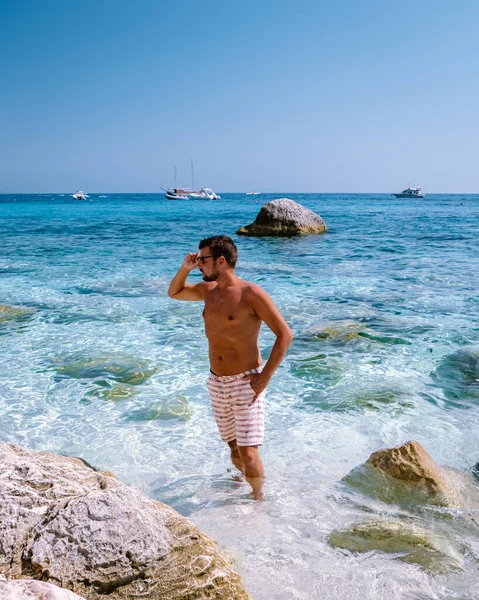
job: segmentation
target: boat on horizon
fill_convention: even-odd
[[[194,172],[193,159],[191,159],[191,180],[192,184],[191,188],[180,188],[176,186],[177,174],[177,169],[174,165],[174,186],[167,189],[165,195],[167,199],[175,200],[198,199],[219,200],[221,197],[210,188],[201,188],[199,191],[195,190],[194,181]]]
[[[245,192],[245,195],[258,195],[262,193],[258,191],[254,191],[252,192]]]
[[[166,190],[165,196],[167,199],[176,200],[198,199],[217,200],[221,198],[221,196],[217,194],[210,188],[202,188],[198,191],[190,188],[185,188],[171,187]]]
[[[90,197],[89,196],[89,195],[84,192],[80,190],[71,195],[71,196],[77,200],[85,200]]]
[[[395,198],[422,198],[424,197],[424,193],[423,193],[421,188],[419,187],[409,186],[409,187],[403,190],[402,192],[398,193],[394,193]]]

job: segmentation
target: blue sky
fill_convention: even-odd
[[[179,184],[190,185],[190,158],[194,159],[196,184],[220,191],[321,192],[392,192],[414,182],[428,192],[479,192],[479,34],[479,2],[475,0],[326,0],[276,1],[182,0],[0,0],[0,191],[30,192],[69,191],[154,192],[171,185],[176,164]]]

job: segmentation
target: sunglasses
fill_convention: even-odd
[[[203,266],[205,263],[206,259],[211,258],[215,259],[219,257],[214,255],[213,255],[210,255],[206,256],[200,256],[199,255],[198,260]]]

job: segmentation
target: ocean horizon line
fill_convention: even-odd
[[[341,192],[315,191],[265,191],[257,193],[257,195],[290,194],[289,195],[375,195],[393,195],[399,192],[387,191],[369,191],[365,192],[345,191]],[[59,195],[72,196],[74,192],[67,191],[48,191],[26,192],[12,191],[8,192],[4,191],[0,191],[0,196],[19,195],[27,196],[30,195]],[[126,192],[120,191],[87,191],[88,194],[100,195],[105,194],[128,195],[164,195],[165,191],[144,191],[140,192],[130,191]],[[439,192],[428,192],[424,195],[431,196],[438,196],[471,195],[469,196],[479,195],[479,191],[473,192],[463,192],[459,191],[453,192]],[[248,195],[245,191],[220,191],[217,193],[227,195]]]

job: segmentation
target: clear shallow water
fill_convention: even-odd
[[[468,472],[479,459],[479,342],[478,263],[479,196],[429,196],[419,202],[382,195],[287,195],[322,215],[330,230],[323,236],[286,239],[236,238],[235,229],[252,221],[263,202],[279,195],[252,197],[224,194],[221,202],[167,201],[160,195],[103,195],[81,203],[63,195],[0,196],[0,304],[15,308],[0,311],[0,380],[1,438],[34,449],[80,456],[187,515],[235,558],[246,585],[255,600],[375,598],[478,598],[479,528],[465,527],[460,514],[451,513],[446,520],[435,510],[409,511],[369,499],[345,487],[340,480],[377,449],[417,438],[439,464]],[[238,275],[261,284],[271,295],[296,335],[289,354],[271,382],[268,397],[267,436],[262,453],[267,473],[266,502],[251,503],[246,486],[232,482],[227,452],[217,435],[205,386],[208,367],[200,304],[174,302],[166,296],[167,287],[187,251],[195,250],[200,238],[219,233],[231,234],[239,246]],[[462,572],[435,576],[378,551],[356,555],[330,547],[326,540],[331,531],[370,517],[401,514],[449,538],[463,558]],[[266,356],[274,338],[263,330],[260,342]]]

